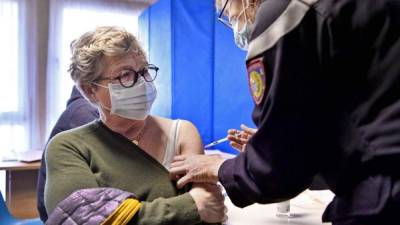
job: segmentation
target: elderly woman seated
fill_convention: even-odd
[[[93,31],[85,33],[71,44],[72,55],[70,71],[73,80],[84,96],[92,103],[98,107],[100,119],[75,129],[58,134],[49,143],[46,150],[47,170],[48,177],[45,189],[45,204],[49,216],[48,224],[61,224],[69,219],[82,221],[77,224],[99,224],[111,220],[117,210],[129,208],[133,210],[125,210],[124,224],[196,224],[221,222],[224,218],[225,208],[220,188],[216,186],[205,184],[193,186],[190,190],[182,191],[177,189],[175,183],[170,180],[168,170],[172,158],[178,154],[203,154],[202,143],[197,130],[189,121],[174,120],[148,115],[158,92],[153,82],[157,75],[158,69],[155,65],[148,63],[144,52],[133,35],[119,27],[99,27]],[[65,218],[65,213],[79,215],[75,218]],[[136,199],[128,204],[127,199]],[[97,201],[95,208],[92,201]],[[97,217],[92,214],[102,214]]]

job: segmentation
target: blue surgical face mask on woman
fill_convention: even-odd
[[[127,88],[122,86],[121,84],[114,84],[110,83],[106,86],[96,83],[93,84],[101,87],[108,88],[110,93],[111,109],[100,104],[103,107],[110,110],[111,114],[115,114],[124,118],[135,120],[144,120],[149,114],[153,103],[157,95],[157,91],[155,87],[153,82],[149,82],[145,81],[143,77],[140,77],[135,85]]]

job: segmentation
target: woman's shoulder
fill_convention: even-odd
[[[98,121],[94,121],[87,124],[68,130],[60,132],[51,139],[49,141],[46,147],[46,156],[54,158],[60,158],[64,157],[69,154],[69,157],[73,151],[73,155],[77,153],[80,155],[88,155],[88,152],[95,150],[90,144],[96,142],[96,137],[94,134],[96,130],[100,130],[99,126]]]
[[[193,132],[193,131],[197,132],[197,129],[193,123],[187,120],[181,119],[172,119],[163,117],[155,116],[151,116],[155,123],[161,125],[159,126],[163,128],[166,130],[170,130],[171,126],[179,122],[179,130],[182,132],[188,131]]]
[[[62,131],[54,136],[50,141],[49,139],[49,143],[54,142],[62,142],[66,140],[72,141],[76,139],[81,139],[85,136],[89,135],[95,131],[96,131],[99,125],[97,120],[96,120],[80,126],[76,127],[68,130]]]
[[[149,115],[149,119],[153,120],[156,123],[164,125],[167,124],[171,124],[174,120],[169,118],[158,116],[151,115],[150,117]]]

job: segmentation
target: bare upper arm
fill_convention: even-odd
[[[179,137],[178,141],[179,145],[179,149],[178,154],[204,154],[202,141],[198,131],[194,124],[190,122],[185,120],[181,120],[181,124],[179,133]]]

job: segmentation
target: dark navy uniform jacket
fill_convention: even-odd
[[[250,90],[255,103],[253,119],[259,130],[249,141],[245,153],[240,154],[237,158],[225,161],[219,171],[219,178],[233,203],[238,206],[243,207],[253,203],[271,203],[292,198],[308,187],[313,176],[317,173],[321,173],[336,196],[325,212],[323,220],[336,220],[358,216],[379,215],[389,204],[400,206],[400,0],[264,0],[258,10],[247,57],[247,66]]]
[[[99,116],[97,109],[82,96],[77,88],[74,85],[71,95],[70,99],[68,100],[66,110],[62,113],[52,131],[50,135],[49,140],[57,134],[64,131],[77,127],[92,121],[98,118]],[[41,162],[41,166],[39,172],[37,190],[37,198],[38,200],[37,205],[41,220],[44,222],[47,220],[48,216],[45,208],[44,201],[44,190],[46,178],[46,164],[44,154],[43,154]]]

